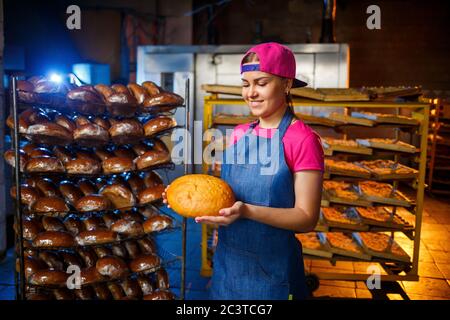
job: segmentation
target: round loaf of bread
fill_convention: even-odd
[[[193,174],[180,177],[174,180],[169,186],[166,193],[168,203],[173,210],[179,214],[186,217],[209,216],[219,215],[219,209],[231,207],[235,202],[235,196],[230,186],[224,181],[216,177],[202,174]]]

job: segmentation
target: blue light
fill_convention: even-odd
[[[53,72],[50,76],[50,80],[56,83],[61,83],[62,81],[62,76],[58,74],[54,73]]]

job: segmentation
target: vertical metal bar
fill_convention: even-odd
[[[427,147],[429,118],[430,108],[430,104],[422,108],[423,115],[423,119],[421,125],[420,155],[419,174],[418,181],[418,185],[416,201],[416,207],[415,228],[414,241],[413,264],[410,274],[418,275],[418,266],[419,258],[420,240],[422,219],[423,215],[424,193],[425,175],[427,163]]]
[[[190,96],[190,88],[189,77],[185,84],[185,136],[184,140],[185,144],[184,153],[184,171],[185,175],[190,173],[190,162],[189,155],[193,154],[191,138],[192,134],[190,132],[191,125],[190,124],[191,119]],[[180,293],[181,299],[184,300],[185,298],[185,286],[186,278],[185,280],[186,270],[186,235],[187,237],[186,229],[187,219],[183,216],[182,229],[182,257]]]
[[[16,238],[19,240],[19,247],[20,275],[19,279],[20,285],[20,289],[19,296],[20,300],[24,300],[25,294],[25,279],[24,266],[23,243],[23,230],[22,219],[21,200],[20,171],[20,155],[19,150],[20,146],[19,139],[19,126],[17,104],[17,81],[16,77],[12,77],[12,108],[14,124],[14,140],[15,162],[15,169],[14,167],[16,190],[16,199],[15,203],[16,209],[16,214],[15,219],[16,223],[16,227],[18,234]],[[17,242],[14,250],[17,251]]]

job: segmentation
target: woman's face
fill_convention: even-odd
[[[289,81],[280,77],[259,71],[250,71],[242,73],[242,96],[250,108],[251,112],[254,116],[264,118],[271,115],[286,104],[286,92],[288,89]]]

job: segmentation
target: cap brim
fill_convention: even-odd
[[[300,80],[294,78],[292,87],[295,88],[303,87],[307,86],[307,83]]]

